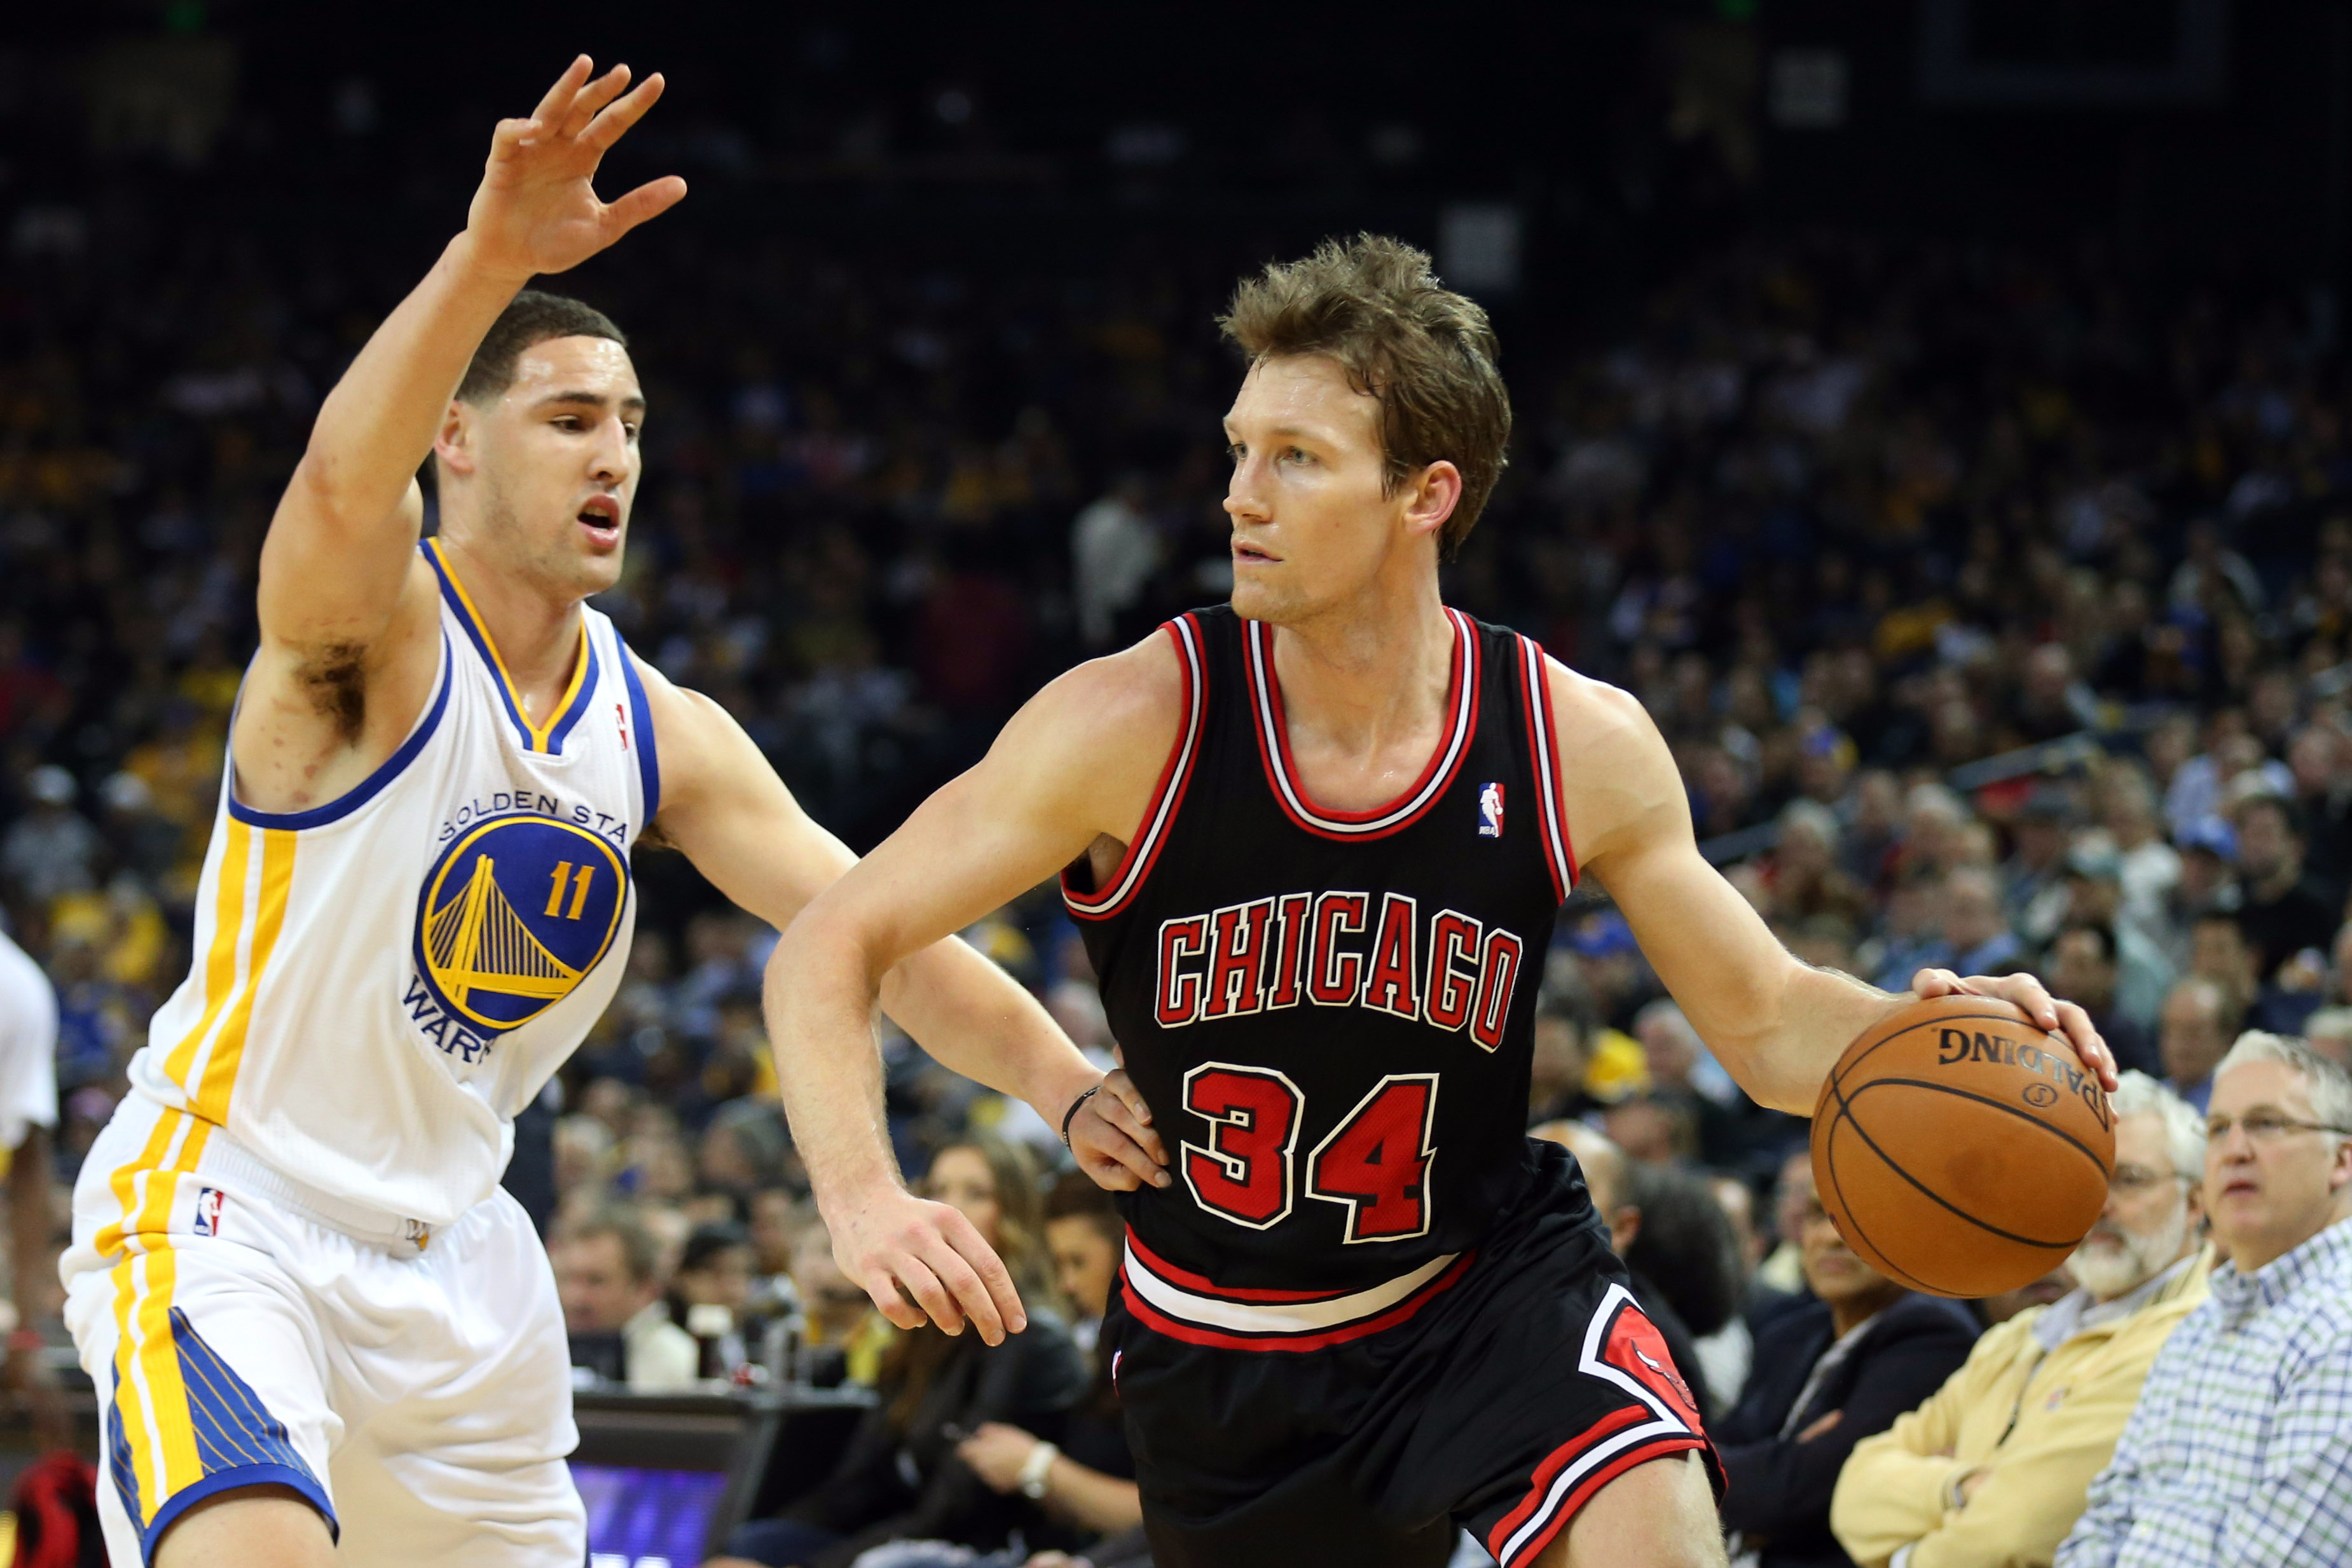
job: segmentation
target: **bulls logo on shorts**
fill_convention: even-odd
[[[1694,1430],[1701,1429],[1702,1418],[1692,1391],[1678,1373],[1660,1332],[1627,1295],[1614,1303],[1614,1313],[1599,1348],[1599,1360],[1630,1375],[1663,1401]]]
[[[510,815],[484,821],[453,839],[427,876],[419,903],[414,946],[417,973],[439,1006],[487,1035],[518,1028],[570,994],[606,952],[618,930],[627,889],[628,863],[608,841],[588,829],[538,815]]]

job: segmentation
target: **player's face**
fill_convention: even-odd
[[[640,436],[646,403],[626,349],[606,338],[564,337],[536,344],[519,356],[513,383],[496,402],[480,407],[459,405],[474,472],[463,479],[479,489],[473,542],[552,594],[581,598],[609,587],[619,578],[629,517],[642,471]]]
[[[1449,464],[1433,465],[1388,492],[1377,399],[1352,387],[1339,363],[1320,354],[1264,360],[1252,366],[1223,424],[1234,464],[1225,507],[1233,525],[1234,608],[1244,617],[1293,625],[1365,592],[1385,572],[1434,559],[1434,537],[1452,504],[1431,506],[1426,477]]]

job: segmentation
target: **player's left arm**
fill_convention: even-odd
[[[850,849],[804,812],[750,737],[720,705],[703,694],[679,687],[639,663],[662,768],[661,801],[652,829],[656,840],[676,847],[730,900],[782,931],[805,904],[856,862]],[[908,956],[885,975],[881,992],[882,1009],[949,1068],[1027,1102],[1055,1125],[1077,1093],[1102,1079],[1026,990],[962,940],[950,937]]]
[[[2017,1005],[2046,1029],[2063,1029],[2081,1058],[2112,1089],[2116,1085],[2114,1058],[2080,1006],[2054,1000],[2033,975],[1962,977],[1944,970],[1921,970],[1909,993],[1889,994],[1842,973],[1804,964],[1784,948],[1745,899],[1698,853],[1685,785],[1663,737],[1634,697],[1547,660],[1549,695],[1560,744],[1563,796],[1570,836],[1583,873],[1597,878],[1613,899],[1658,976],[1725,1068],[1761,1105],[1810,1116],[1827,1073],[1852,1041],[1874,1023],[1916,1000],[1958,993],[2000,996]]]

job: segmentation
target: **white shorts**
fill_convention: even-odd
[[[194,1502],[234,1488],[277,1484],[309,1498],[338,1534],[338,1563],[579,1566],[586,1555],[583,1510],[564,1460],[575,1445],[567,1345],[551,1269],[525,1212],[503,1191],[420,1241],[404,1223],[338,1213],[336,1224],[206,1123],[131,1095],[96,1142],[75,1189],[74,1244],[62,1263],[68,1325],[100,1395],[103,1447],[100,1507],[111,1562],[142,1563],[163,1531]]]

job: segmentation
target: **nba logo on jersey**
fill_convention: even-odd
[[[1498,782],[1490,782],[1482,785],[1478,799],[1480,824],[1478,830],[1480,837],[1500,838],[1503,833],[1504,813],[1504,785]]]
[[[199,1187],[195,1203],[193,1229],[194,1235],[201,1237],[215,1237],[219,1235],[224,1195],[220,1190],[208,1186]]]

